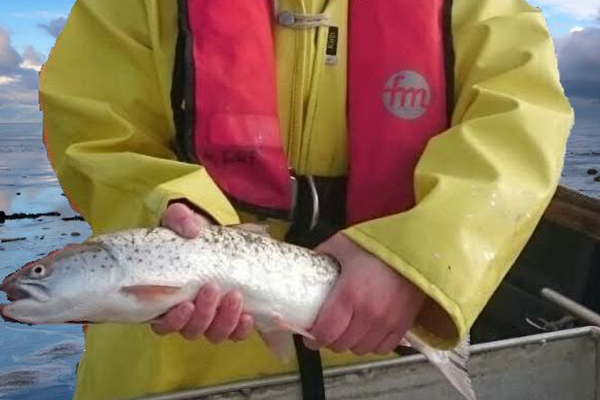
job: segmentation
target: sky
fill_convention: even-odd
[[[74,0],[0,0],[0,122],[40,121],[41,117],[37,103],[37,73],[48,55],[69,14]],[[592,125],[597,126],[600,133],[600,0],[529,0],[531,4],[541,9],[556,43],[562,82],[576,112],[578,124]]]

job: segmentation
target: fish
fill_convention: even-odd
[[[294,352],[293,333],[315,340],[309,331],[327,297],[334,287],[340,275],[340,265],[334,257],[275,239],[268,235],[265,226],[256,225],[208,226],[197,239],[185,239],[167,228],[131,229],[93,237],[80,244],[71,245],[28,264],[5,278],[0,287],[11,303],[0,305],[0,314],[5,320],[33,325],[73,323],[102,323],[141,324],[153,321],[181,302],[193,300],[203,285],[212,281],[225,291],[237,290],[242,294],[244,311],[253,317],[256,328],[266,345],[283,361]],[[431,348],[410,331],[398,346],[408,346],[420,352],[440,370],[466,400],[476,400],[467,368],[469,353],[468,339],[452,350],[444,351]]]

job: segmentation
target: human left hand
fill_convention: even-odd
[[[399,344],[414,322],[426,299],[426,295],[409,281],[382,261],[364,250],[343,234],[338,233],[317,248],[318,252],[329,254],[338,260],[341,266],[341,275],[336,285],[323,306],[313,326],[309,332],[315,337],[316,341],[305,339],[306,346],[314,350],[325,346],[337,353],[349,350],[358,355],[373,353],[384,355],[391,353]]]

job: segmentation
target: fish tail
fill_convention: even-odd
[[[470,341],[469,336],[459,345],[451,351],[443,351],[434,349],[424,343],[413,334],[409,332],[405,337],[411,346],[422,353],[429,361],[437,367],[440,371],[462,395],[466,400],[477,400],[468,371],[468,362],[470,355]]]

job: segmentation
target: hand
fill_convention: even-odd
[[[228,339],[234,341],[244,340],[249,334],[253,325],[252,316],[242,313],[242,295],[236,291],[225,294],[214,284],[206,284],[200,291],[194,302],[183,302],[172,309],[159,319],[151,324],[153,331],[160,335],[178,332],[185,338],[189,340],[199,339],[203,336],[213,343],[219,343]],[[183,237],[192,239],[198,237],[203,229],[211,224],[208,219],[181,203],[174,203],[167,208],[162,219],[162,225],[172,230]]]
[[[342,234],[337,234],[316,249],[319,252],[328,254],[336,258],[341,263],[341,275],[335,287],[323,306],[310,332],[315,337],[316,342],[305,339],[306,346],[314,350],[325,346],[336,352],[343,352],[349,350],[358,355],[373,353],[384,355],[391,353],[399,344],[412,325],[424,303],[426,295],[397,272],[376,257],[367,252]]]

